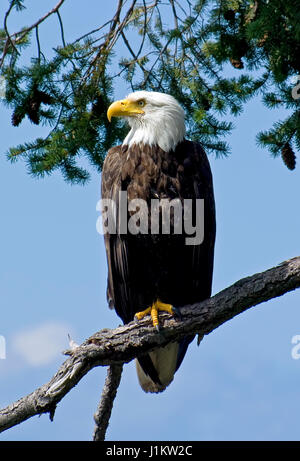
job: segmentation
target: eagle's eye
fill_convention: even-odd
[[[137,102],[139,107],[144,107],[146,103],[145,102],[144,100],[140,100]]]

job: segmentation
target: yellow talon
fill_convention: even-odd
[[[151,307],[148,307],[146,310],[139,312],[135,314],[135,318],[138,320],[140,320],[145,317],[145,316],[151,312]]]
[[[143,311],[136,313],[135,316],[136,319],[139,320],[143,318],[148,314],[150,313],[151,314],[152,322],[154,327],[158,328],[159,324],[158,317],[158,311],[165,311],[172,315],[174,315],[173,305],[164,303],[159,300],[157,300],[154,304]]]

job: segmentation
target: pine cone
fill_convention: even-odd
[[[237,41],[235,47],[235,51],[236,55],[240,58],[244,56],[247,52],[249,50],[249,46],[247,40],[245,39],[241,39]]]
[[[19,110],[19,108],[16,108],[12,115],[11,121],[12,125],[16,127],[19,126],[25,115],[22,111]]]
[[[49,94],[43,91],[37,90],[34,92],[34,96],[37,102],[46,104],[48,105],[53,104],[54,100]]]
[[[207,97],[203,97],[202,100],[202,105],[204,110],[207,111],[211,108],[211,103]]]
[[[284,163],[287,167],[288,169],[293,170],[295,169],[296,163],[296,157],[294,152],[291,147],[289,143],[286,143],[283,147],[281,151],[281,155]]]
[[[230,21],[235,19],[235,11],[231,9],[230,9],[226,11],[225,11],[223,15],[225,20]]]
[[[102,95],[97,95],[94,102],[93,103],[91,112],[93,117],[94,116],[100,115],[104,113],[106,109],[106,104],[105,106],[104,101]]]
[[[235,58],[231,57],[230,60],[231,63],[233,67],[237,68],[235,69],[240,69],[244,68],[244,66],[243,61],[239,58]]]
[[[27,114],[29,118],[34,124],[38,125],[40,121],[39,111],[40,105],[41,104],[39,100],[35,99],[35,97],[33,96],[28,100]]]

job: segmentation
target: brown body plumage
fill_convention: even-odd
[[[184,140],[173,150],[167,153],[157,146],[148,146],[141,143],[137,145],[112,147],[109,152],[104,163],[102,177],[102,198],[109,198],[117,203],[117,216],[119,191],[126,191],[128,199],[142,198],[150,205],[151,199],[170,199],[179,198],[183,204],[184,199],[204,198],[204,241],[199,245],[186,245],[186,234],[172,234],[174,224],[171,219],[171,235],[156,234],[106,234],[105,239],[108,267],[108,301],[125,323],[133,320],[135,313],[147,308],[157,299],[178,307],[200,301],[210,296],[212,279],[215,232],[215,209],[211,171],[206,155],[200,144]],[[148,354],[138,359],[138,376],[145,391],[158,392],[164,389],[173,378],[174,373],[180,365],[190,342],[194,336],[188,336],[178,344],[168,347],[174,352],[169,354],[169,366],[171,371],[164,379],[157,366],[158,356]]]

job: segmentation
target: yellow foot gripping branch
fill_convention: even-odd
[[[174,307],[170,304],[164,303],[159,300],[156,301],[156,302],[152,304],[153,305],[142,311],[135,314],[135,320],[139,320],[143,318],[147,315],[150,314],[152,319],[153,325],[159,332],[159,328],[158,313],[159,311],[163,311],[167,312],[171,315],[176,315],[180,316],[180,313],[178,309]]]

